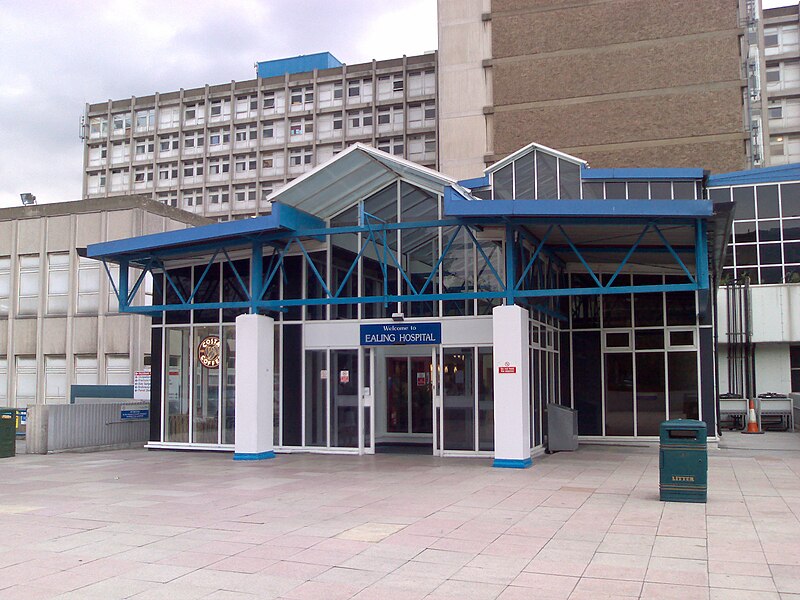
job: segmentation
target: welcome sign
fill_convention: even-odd
[[[365,346],[408,345],[428,345],[441,343],[441,323],[392,323],[390,324],[374,324],[360,325],[360,345]]]

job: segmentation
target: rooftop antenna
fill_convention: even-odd
[[[29,206],[36,205],[36,197],[31,193],[21,193],[20,195],[23,206]]]

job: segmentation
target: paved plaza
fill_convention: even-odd
[[[631,598],[718,599],[800,599],[800,451],[723,449],[711,450],[709,504],[663,504],[658,499],[658,454],[655,448],[581,447],[580,451],[537,458],[533,468],[519,471],[490,468],[488,459],[443,459],[424,456],[382,455],[368,457],[296,454],[258,463],[233,462],[229,454],[129,450],[89,454],[23,455],[0,462],[0,599],[251,599],[487,599],[518,600]]]

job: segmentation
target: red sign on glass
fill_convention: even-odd
[[[499,366],[497,371],[501,374],[512,374],[516,373],[516,366]]]

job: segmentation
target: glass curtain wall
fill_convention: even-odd
[[[234,444],[235,438],[235,318],[247,310],[202,309],[190,311],[170,311],[154,317],[154,327],[163,327],[164,376],[162,382],[163,442],[206,444]],[[241,285],[249,286],[249,260],[236,260],[232,263],[215,263],[209,268],[205,265],[168,270],[172,285],[161,274],[153,278],[159,283],[154,287],[154,303],[179,303],[180,299],[175,289],[185,298],[189,298],[194,290],[193,303],[213,303],[223,301],[244,301],[248,293]]]
[[[443,447],[444,451],[490,451],[494,449],[493,355],[491,347],[461,347],[459,348],[444,348],[441,370],[442,384],[442,421]]]
[[[699,324],[697,318],[696,294],[692,292],[653,293],[589,296],[575,296],[570,299],[570,316],[572,399],[579,416],[579,431],[580,435],[615,436],[657,436],[660,422],[673,418],[699,418]],[[618,276],[615,285],[660,285],[664,283],[685,283],[685,278],[671,275],[628,274]],[[583,287],[588,284],[586,276],[573,274],[570,279],[572,287]],[[603,275],[602,280],[607,281],[608,275]]]

